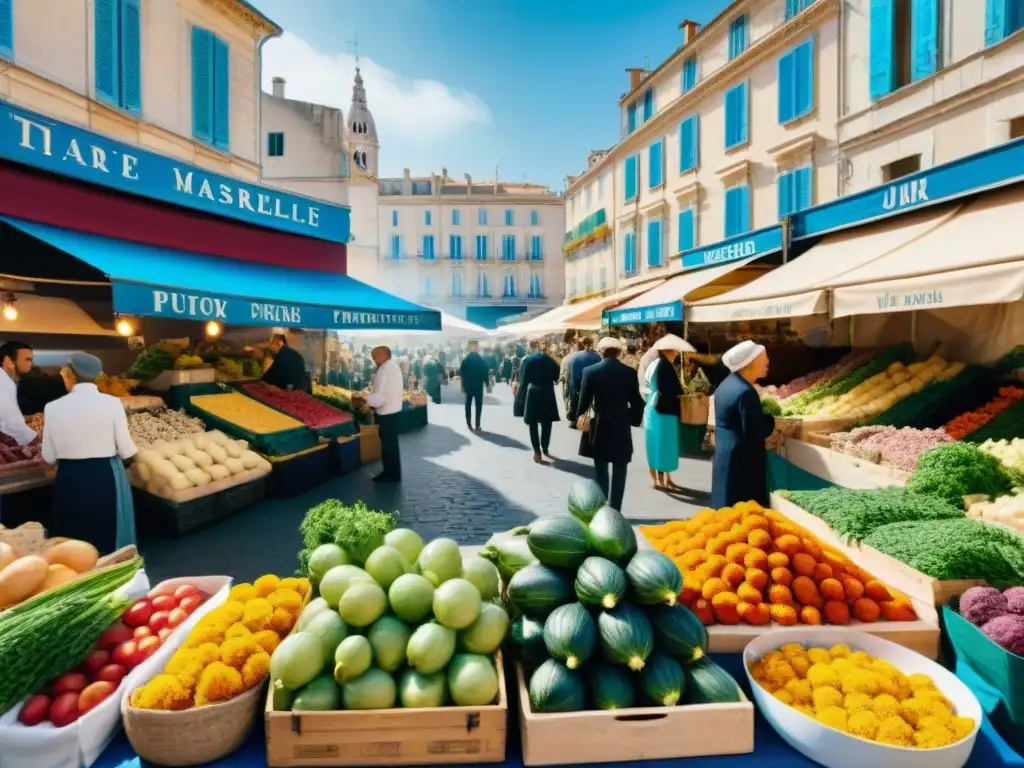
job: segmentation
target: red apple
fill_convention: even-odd
[[[136,602],[126,611],[122,618],[125,625],[133,629],[147,624],[153,612],[152,604],[147,600],[143,599]]]
[[[111,658],[113,662],[131,669],[135,667],[138,663],[138,643],[134,640],[129,640],[117,646],[111,654]]]
[[[181,600],[192,595],[195,595],[201,593],[199,589],[193,585],[182,585],[177,588],[174,593],[175,599],[180,603]]]
[[[119,685],[121,681],[128,671],[125,667],[119,664],[112,663],[104,666],[97,674],[96,679],[99,681],[104,681],[109,682],[115,685]]]
[[[83,668],[90,677],[95,678],[97,672],[110,662],[110,653],[105,650],[94,650],[88,655],[83,663]]]
[[[163,628],[167,627],[169,618],[169,612],[161,610],[161,611],[154,612],[150,618],[148,626],[154,632],[158,632]]]
[[[179,607],[169,612],[168,619],[168,626],[174,628],[180,625],[188,618],[188,614]]]
[[[203,602],[203,598],[199,595],[191,595],[184,598],[178,603],[178,608],[184,611],[189,615],[195,611]]]
[[[160,612],[163,611],[168,611],[176,607],[178,602],[172,595],[161,595],[152,599],[151,603],[153,607],[154,611]]]
[[[111,651],[120,644],[132,638],[132,630],[127,627],[122,623],[118,622],[113,625],[102,633],[97,643],[97,648],[101,650]]]
[[[149,636],[139,641],[138,646],[137,655],[138,661],[135,663],[140,664],[155,654],[157,650],[161,647],[162,642],[158,636]]]

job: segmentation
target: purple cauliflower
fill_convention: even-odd
[[[992,587],[975,586],[967,590],[960,598],[960,612],[962,616],[977,626],[981,626],[998,617],[1007,613],[1007,599],[999,590]]]
[[[994,642],[1006,650],[1020,656],[1024,656],[1024,616],[1019,616],[1015,614],[1007,614],[996,617],[982,627],[982,632]]]
[[[1006,599],[1008,611],[1014,614],[1024,616],[1024,587],[1018,586],[1007,589],[1003,594]]]

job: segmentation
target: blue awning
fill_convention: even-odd
[[[441,329],[440,312],[407,301],[343,275],[251,263],[108,238],[9,217],[0,217],[3,221],[75,257],[107,275],[112,283],[114,311],[122,314],[205,321],[214,320],[231,325],[341,329],[370,328],[431,331]]]

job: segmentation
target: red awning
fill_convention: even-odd
[[[116,193],[14,165],[0,163],[0,214],[6,215],[112,238],[258,263],[344,274],[348,271],[345,245],[287,234],[237,223],[176,207]]]

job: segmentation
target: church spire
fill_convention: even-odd
[[[349,111],[348,124],[350,139],[350,150],[353,164],[375,177],[378,172],[378,162],[379,144],[374,119],[368,107],[366,90],[361,72],[358,48],[358,37],[354,33],[352,41],[345,41],[354,51],[355,71],[352,94],[352,100]]]

